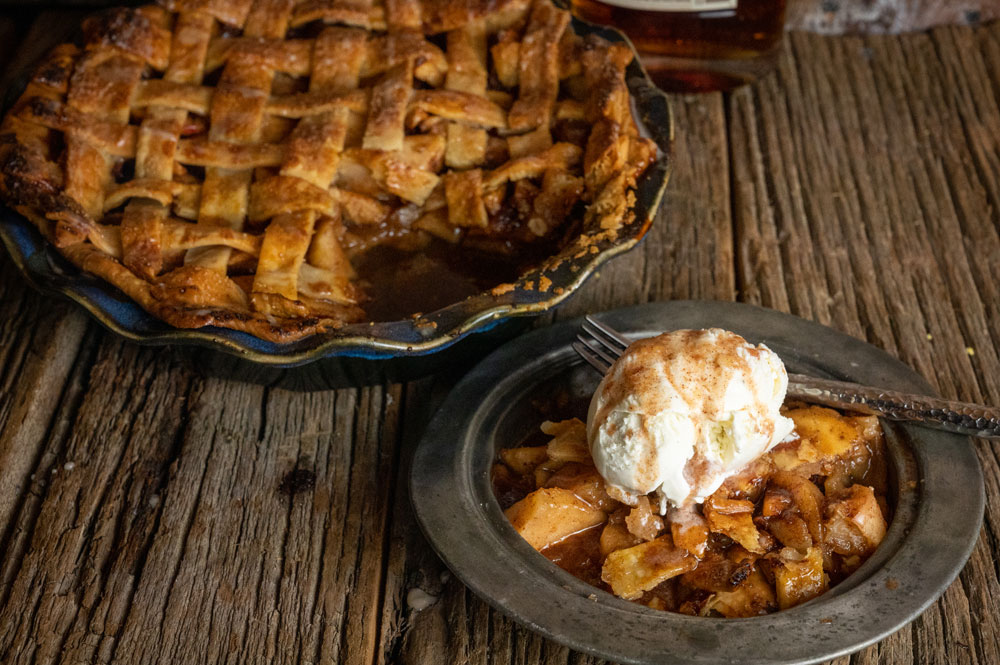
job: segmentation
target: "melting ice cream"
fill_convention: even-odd
[[[660,514],[666,513],[668,502],[679,507],[703,501],[729,477],[772,448],[792,431],[793,422],[779,413],[787,388],[787,374],[781,359],[764,345],[752,345],[739,335],[719,329],[674,331],[633,343],[613,365],[593,396],[588,417],[588,438],[593,458],[613,497],[633,506],[640,496],[656,492]]]

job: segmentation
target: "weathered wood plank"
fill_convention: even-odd
[[[443,376],[416,384],[303,394],[196,377],[168,351],[140,349],[114,340],[67,307],[30,294],[0,258],[0,545],[7,551],[0,568],[0,662],[150,663],[285,662],[357,663],[594,664],[598,662],[522,630],[450,577],[413,522],[407,491],[407,457],[454,376]],[[1000,27],[943,29],[899,39],[790,37],[778,75],[731,96],[675,97],[678,131],[673,181],[660,217],[640,249],[607,265],[556,317],[665,298],[740,298],[813,318],[874,342],[916,367],[946,395],[1000,402],[996,349],[1000,346],[1000,110]],[[959,582],[911,627],[840,663],[998,663],[1000,460],[994,447],[980,447],[990,499],[983,536]],[[44,20],[31,31],[25,63],[43,50]]]
[[[41,298],[31,290],[6,253],[0,249],[0,470],[0,551],[16,551],[24,542],[23,534],[17,533],[14,519],[20,505],[28,501],[29,477],[43,455],[42,446],[79,350],[86,326],[85,315],[64,302]],[[0,16],[0,62],[5,76],[11,73],[10,62],[19,63],[23,53],[39,46],[46,48],[51,44],[42,33],[43,22],[36,21],[23,43],[18,36],[23,17]],[[5,565],[0,573],[0,603],[10,584],[10,565]],[[49,18],[63,15],[54,13]]]
[[[85,316],[64,303],[43,299],[29,289],[6,255],[0,258],[0,470],[0,543],[2,547],[12,527],[12,519],[28,485],[28,478],[38,460],[40,448],[59,403],[59,397],[71,370],[86,327]],[[0,577],[0,589],[6,581]]]
[[[382,618],[382,632],[375,663],[387,665],[450,665],[454,663],[485,664],[517,663],[521,665],[578,663],[582,665],[599,662],[571,651],[523,629],[476,597],[452,576],[424,539],[412,515],[408,495],[398,492],[394,506],[391,540],[394,546],[389,552]],[[409,460],[406,451],[412,451],[425,425],[444,397],[453,380],[438,377],[410,385],[406,396],[402,432],[403,462],[400,466],[398,480],[401,486],[408,484]]]
[[[48,431],[33,441],[10,445],[5,468],[13,476],[22,468],[28,468],[31,472],[15,490],[19,496],[10,514],[9,524],[0,547],[5,554],[0,565],[0,609],[5,604],[15,575],[31,542],[34,528],[49,481],[53,478],[51,470],[63,454],[63,444],[68,438],[67,433],[87,387],[87,379],[96,349],[97,330],[91,328],[79,348],[76,359],[68,370],[64,365],[52,363],[53,367],[70,375],[63,386],[42,388],[33,403],[49,403],[54,410],[47,423]],[[32,421],[24,420],[25,427],[20,429],[7,422],[3,430],[5,442],[29,437],[24,432]]]
[[[210,380],[191,399],[188,424],[163,502],[163,515],[117,650],[124,662],[278,662],[369,663],[374,649],[380,605],[382,566],[396,449],[399,388],[299,394]],[[211,636],[192,642],[189,634]]]
[[[930,34],[904,37],[830,40],[802,34],[792,35],[777,76],[732,96],[730,112],[739,277],[743,298],[812,318],[871,341],[915,367],[947,396],[1000,402],[996,351],[998,326],[996,264],[999,222],[996,194],[998,98],[989,67],[998,26],[973,31],[966,28],[942,28]],[[860,662],[997,662],[997,596],[1000,591],[994,555],[997,529],[996,501],[988,501],[986,526],[968,567],[940,601],[908,628],[854,658]],[[997,496],[999,466],[993,447],[979,446],[990,496]]]
[[[170,363],[170,353],[138,349],[105,336],[92,374],[86,381],[84,401],[67,432],[68,443],[50,442],[45,461],[31,490],[43,496],[27,547],[19,548],[24,559],[8,567],[12,590],[0,616],[0,662],[154,662],[165,658],[174,662],[288,662],[369,663],[377,638],[388,511],[395,465],[399,387],[304,395],[212,380],[198,382],[190,393],[190,371]],[[192,641],[190,635],[211,636]]]
[[[182,421],[184,384],[187,376],[163,361],[165,354],[144,353],[110,340],[102,346],[90,376],[83,400],[66,442],[48,441],[49,446],[62,449],[52,465],[36,471],[36,485],[44,488],[44,498],[32,530],[30,545],[19,562],[4,606],[0,612],[0,661],[7,663],[57,662],[86,642],[94,644],[116,633],[113,626],[107,628],[104,612],[116,610],[134,582],[130,579],[141,559],[142,543],[155,521],[156,510],[147,501],[163,481],[156,467],[167,459],[173,446],[173,427]],[[111,607],[100,604],[104,598]]]

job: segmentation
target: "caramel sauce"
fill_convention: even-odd
[[[525,267],[519,258],[477,251],[436,240],[419,251],[405,251],[381,244],[361,254],[353,263],[365,292],[371,299],[363,306],[370,319],[374,322],[400,320],[418,313],[428,313],[447,306],[506,282],[515,280]]]
[[[594,586],[604,588],[605,586],[601,579],[601,570],[603,558],[600,547],[600,536],[605,525],[601,524],[569,536],[560,542],[545,549],[541,553],[552,562],[576,577]]]

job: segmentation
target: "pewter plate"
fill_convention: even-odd
[[[812,663],[844,655],[881,640],[914,619],[944,592],[962,569],[978,537],[984,510],[983,477],[974,448],[967,437],[883,422],[889,446],[896,511],[883,544],[857,572],[820,598],[783,612],[749,619],[701,618],[661,612],[619,599],[570,576],[533,550],[509,525],[492,494],[488,471],[498,448],[516,445],[544,419],[534,405],[560,391],[581,399],[593,392],[598,376],[578,360],[570,346],[581,322],[572,320],[522,336],[487,357],[454,388],[432,421],[416,451],[409,485],[416,516],[432,545],[457,576],[479,596],[526,627],[577,650],[616,661],[641,664],[700,663]],[[828,328],[788,315],[743,304],[689,301],[652,304],[605,312],[597,317],[634,338],[680,328],[723,327],[776,350],[791,371],[932,395],[930,386],[910,368],[875,347]]]

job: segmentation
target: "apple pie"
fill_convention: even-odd
[[[109,10],[84,21],[80,43],[56,46],[37,68],[0,129],[0,188],[7,203],[33,222],[62,255],[85,272],[107,280],[150,313],[175,327],[222,326],[280,342],[370,319],[365,281],[356,272],[356,261],[378,246],[411,253],[442,242],[449,252],[486,251],[516,253],[537,245],[565,246],[613,236],[632,218],[636,180],[657,156],[654,144],[637,133],[624,74],[633,54],[625,45],[574,33],[568,13],[543,0],[165,0],[159,5]]]

